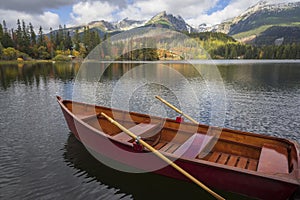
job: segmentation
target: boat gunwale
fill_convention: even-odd
[[[211,129],[215,129],[222,130],[222,132],[226,131],[226,132],[230,133],[243,135],[256,137],[257,138],[261,138],[266,139],[275,140],[282,143],[286,143],[286,145],[295,145],[295,141],[289,140],[290,139],[281,138],[265,134],[260,134],[249,132],[239,130],[235,130],[224,127],[210,126],[204,124],[198,123],[200,124],[196,125],[193,123],[185,120],[184,124],[187,125],[197,127],[197,126],[202,128]],[[177,123],[176,120],[168,118],[163,118],[151,115],[148,115],[131,111],[126,111],[115,108],[110,108],[108,107],[91,104],[80,102],[68,100],[62,100],[62,102],[68,102],[72,104],[74,103],[93,107],[112,111],[113,110],[119,112],[128,113],[131,115],[136,115],[142,117],[146,117],[160,119],[164,119],[169,122]],[[80,120],[84,121],[87,119],[95,117],[100,114],[94,114],[87,117],[88,118],[81,119],[70,111],[74,117],[78,118]],[[69,111],[68,107],[67,110]],[[165,127],[168,128],[170,127]]]

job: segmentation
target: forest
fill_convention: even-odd
[[[95,47],[101,42],[101,38],[97,32],[89,30],[89,27],[84,27],[83,34],[80,34],[78,29],[75,32],[72,37],[70,31],[68,31],[66,27],[59,26],[58,30],[54,31],[51,28],[49,33],[45,34],[41,25],[37,34],[32,24],[30,22],[28,25],[23,21],[17,20],[17,26],[16,30],[12,29],[8,30],[6,26],[6,22],[0,23],[0,60],[14,60],[18,58],[21,58],[25,60],[36,59],[48,60],[51,59],[56,60],[65,59],[69,60],[68,57],[70,55],[83,58]]]
[[[102,41],[109,40],[110,34],[105,34],[101,37],[97,29],[91,29],[87,26],[81,30],[77,29],[73,32],[65,26],[59,26],[57,30],[50,29],[50,33],[45,33],[42,26],[40,26],[37,33],[31,23],[28,24],[24,21],[17,20],[16,29],[8,29],[5,20],[0,25],[0,60],[17,60],[15,59],[29,60],[36,59],[61,61],[70,60],[70,57],[77,58],[84,58]],[[243,43],[237,41],[231,37],[221,33],[206,32],[204,33],[184,33],[188,36],[196,40],[205,51],[209,54],[211,59],[300,59],[300,43],[294,43],[290,44],[257,46]],[[166,44],[159,44],[156,49],[143,49],[129,53],[117,58],[109,58],[107,59],[130,60],[159,60],[176,58],[185,59],[183,55],[175,56],[169,53],[165,52],[161,49]],[[108,51],[121,52],[126,44],[119,44],[112,47],[107,47]],[[199,56],[194,57],[200,59],[204,57]],[[137,42],[131,44],[139,46]]]

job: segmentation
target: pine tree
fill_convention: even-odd
[[[229,54],[230,50],[227,44],[225,47],[225,51],[224,58],[227,59],[229,58]]]
[[[55,57],[54,56],[55,44],[55,38],[52,27],[50,27],[50,43],[51,45],[50,50],[51,58]]]
[[[296,43],[293,43],[291,46],[290,53],[290,57],[291,59],[295,59],[297,56],[297,47]]]
[[[4,32],[3,37],[1,42],[4,48],[12,47],[16,46],[14,44],[14,42],[12,38],[7,29],[5,20],[3,20],[3,28]]]
[[[104,44],[103,42],[104,50],[103,48],[104,52],[104,53],[107,58],[111,56],[112,54],[112,49],[110,36],[107,32],[104,36],[104,40],[103,38]],[[133,48],[132,44],[133,45],[132,37],[130,43],[131,47],[131,51]],[[132,54],[131,55],[130,54],[131,60],[133,55]]]
[[[6,22],[7,21],[3,20],[3,27],[4,33],[8,32],[6,24]]]
[[[59,29],[56,35],[56,40],[55,45],[57,50],[65,50],[64,44],[63,40],[64,42],[64,31],[61,25],[59,25]]]
[[[64,40],[64,45],[65,49],[70,50],[72,50],[73,46],[72,40],[70,34],[70,32],[68,31],[66,36]]]
[[[101,40],[99,35],[97,31],[92,31],[90,34],[89,49],[89,51],[93,50],[99,43],[100,45]]]
[[[83,42],[88,53],[89,53],[90,48],[89,44],[90,46],[90,41],[91,39],[89,26],[85,27],[84,28]]]
[[[21,50],[21,44],[23,39],[22,34],[22,30],[20,21],[18,18],[17,23],[17,29],[15,33],[16,37],[14,38],[15,40],[16,48],[17,50]]]
[[[77,52],[78,51],[80,50],[80,40],[79,31],[80,30],[76,29],[74,37],[73,36],[74,48]]]
[[[3,38],[4,32],[2,24],[0,22],[0,43],[1,43]]]
[[[1,60],[3,50],[4,48],[1,43],[0,41],[0,58]]]
[[[42,25],[41,27],[40,25],[39,32],[38,45],[39,47],[44,46],[46,46],[45,43],[43,31]]]
[[[291,48],[289,44],[287,45],[285,45],[283,52],[282,59],[290,59],[291,57],[290,56],[291,50],[290,52]]]
[[[26,22],[22,21],[22,33],[21,48],[20,46],[21,51],[25,53],[30,54],[30,48],[29,50],[30,42],[30,38],[28,28],[27,28],[25,23]]]
[[[234,59],[238,57],[237,54],[237,50],[235,45],[231,45],[230,48],[230,53],[229,57],[230,59]]]
[[[36,45],[36,33],[35,33],[33,25],[30,23],[29,22],[29,26],[30,38],[30,45],[32,46]]]

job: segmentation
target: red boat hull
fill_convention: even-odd
[[[222,166],[214,165],[210,165],[207,161],[195,162],[191,160],[183,159],[178,159],[174,162],[209,187],[240,194],[260,199],[287,199],[292,196],[294,192],[298,189],[298,184],[287,182],[289,181],[278,180],[258,175],[254,172],[245,173],[237,170],[235,171]],[[107,139],[104,135],[99,134],[92,129],[85,125],[86,124],[76,117],[68,110],[64,106],[60,100],[59,102],[68,126],[77,139],[94,152],[114,160],[115,158],[114,152],[109,152],[105,151],[106,147]],[[153,172],[177,179],[189,181],[189,180],[176,170],[170,166],[167,166]],[[135,152],[131,146],[111,140],[115,145],[122,149],[131,152]],[[128,164],[127,160],[115,159],[120,163]],[[157,158],[153,155],[156,160],[155,162],[164,162]],[[172,159],[171,155],[165,155],[167,156]],[[137,167],[136,165],[131,167]]]

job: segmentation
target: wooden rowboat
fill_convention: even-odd
[[[153,155],[147,155],[148,149],[137,149],[134,140],[120,129],[112,124],[100,114],[102,112],[111,117],[128,129],[143,138],[147,143],[198,179],[210,187],[232,192],[260,199],[288,199],[299,189],[299,148],[296,142],[285,139],[223,128],[210,127],[201,124],[197,125],[187,122],[178,122],[172,119],[165,119],[138,113],[124,111],[67,100],[57,97],[58,101],[69,128],[76,138],[84,144],[92,152],[105,156],[127,165],[144,170],[149,170],[149,163],[157,163],[162,164],[160,159]],[[184,180],[189,180],[170,166],[165,166],[153,172],[174,178]],[[111,149],[110,143],[127,152],[132,152],[127,156],[120,156],[117,150]],[[214,132],[219,132],[215,138]]]

